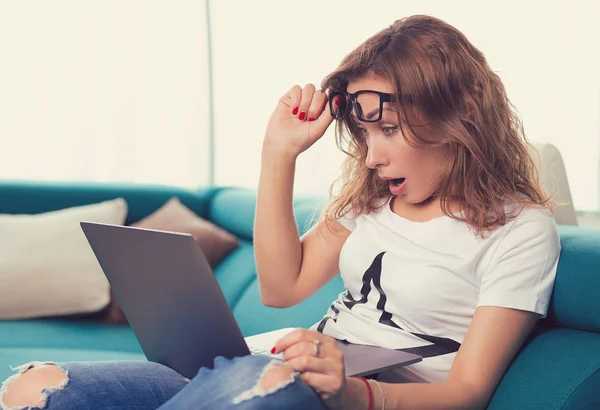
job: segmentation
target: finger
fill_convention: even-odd
[[[306,372],[311,372],[331,374],[338,374],[343,367],[343,365],[329,358],[319,358],[312,356],[300,356],[285,362],[297,372],[301,373]]]
[[[317,90],[314,94],[310,106],[308,110],[307,118],[310,123],[320,116],[324,109],[327,103],[328,99],[326,93],[322,90]]]
[[[299,110],[298,119],[303,121],[308,119],[307,114],[312,101],[315,90],[315,86],[312,84],[307,84],[302,90],[302,98],[299,106]]]
[[[279,101],[291,109],[292,102],[290,94],[290,93],[289,89],[280,99]]]
[[[317,357],[315,353],[316,353],[315,345],[314,341],[304,341],[304,340],[296,343],[283,351],[283,356],[284,362],[301,356],[313,356]],[[319,357],[325,357],[325,344],[321,344],[319,351]]]
[[[292,115],[297,115],[298,113],[298,108],[300,104],[302,97],[302,88],[298,85],[294,85],[289,91],[287,95],[289,96],[290,100],[290,106],[292,111]]]
[[[322,343],[334,343],[333,339],[318,332],[306,329],[297,329],[292,331],[277,341],[274,347],[273,353],[278,353],[284,351],[293,345],[301,341],[310,341],[312,344],[314,340],[318,340]]]
[[[301,341],[291,346],[287,349],[283,351],[283,357],[284,361],[292,360],[292,359],[303,356],[310,356],[322,358],[329,358],[340,361],[340,362],[344,360],[343,353],[333,344],[321,343],[317,353],[317,350],[314,341]]]
[[[310,136],[322,136],[333,121],[334,119],[330,111],[328,97],[324,103],[324,107],[321,113],[315,121],[311,123]],[[332,104],[333,109],[337,111],[338,105]]]
[[[292,345],[286,349],[282,351],[283,360],[286,361],[302,356],[314,356],[314,342],[310,341],[306,341],[302,340]]]

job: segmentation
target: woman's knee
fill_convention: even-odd
[[[4,394],[0,399],[5,408],[33,406],[38,407],[44,407],[46,399],[45,389],[57,389],[62,387],[66,384],[68,377],[66,373],[56,365],[50,364],[45,364],[38,366],[33,366],[23,371],[23,373],[16,375],[7,380],[3,386]]]

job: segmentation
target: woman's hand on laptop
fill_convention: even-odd
[[[300,374],[301,378],[317,392],[330,408],[341,408],[346,386],[344,358],[343,354],[336,344],[334,339],[318,332],[304,329],[297,329],[285,336],[276,343],[271,353],[282,353],[284,361],[291,367]]]

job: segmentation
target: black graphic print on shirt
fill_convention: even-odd
[[[379,295],[379,299],[377,303],[376,308],[382,312],[379,319],[379,323],[399,329],[404,330],[391,319],[393,315],[385,310],[385,306],[387,301],[387,296],[381,285],[382,265],[382,261],[386,252],[381,252],[376,256],[371,264],[362,277],[362,286],[360,292],[361,298],[355,300],[348,289],[342,297],[344,305],[350,310],[357,304],[366,304],[372,289],[371,282]],[[424,357],[430,357],[455,352],[459,349],[461,344],[451,339],[408,332],[422,339],[434,343],[431,345],[406,349],[398,349],[422,355]],[[321,320],[316,330],[322,333],[329,319],[337,322],[339,311],[333,303],[330,308],[334,313],[333,317],[327,316]]]

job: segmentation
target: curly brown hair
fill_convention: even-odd
[[[400,126],[407,142],[417,146],[445,145],[450,155],[437,181],[435,194],[440,198],[444,214],[467,223],[480,236],[513,219],[515,215],[506,212],[505,207],[508,203],[549,207],[549,199],[540,186],[537,171],[529,150],[531,146],[525,138],[521,122],[507,95],[499,76],[491,70],[483,54],[469,42],[463,33],[441,20],[430,16],[417,15],[401,19],[373,36],[345,57],[337,69],[322,81],[322,90],[345,91],[349,82],[371,75],[390,82],[395,87]],[[337,219],[352,211],[358,213],[368,213],[382,206],[379,199],[390,196],[387,183],[377,177],[377,172],[364,166],[368,148],[350,120],[338,121],[336,128],[336,141],[339,148],[347,154],[340,178],[333,183],[330,189],[332,199],[323,212],[326,220]],[[426,118],[425,127],[410,120],[417,111],[420,119]],[[449,209],[449,203],[457,204],[462,214],[452,214]],[[338,194],[333,194],[337,183],[342,183]]]

